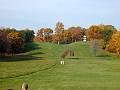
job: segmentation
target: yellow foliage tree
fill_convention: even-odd
[[[12,55],[16,53],[21,52],[24,48],[24,41],[22,37],[21,33],[17,32],[12,32],[8,34],[7,38],[9,42],[10,46],[10,49],[12,50],[10,50],[12,54]]]
[[[108,45],[107,44],[107,49],[109,52],[116,53],[119,55],[120,53],[120,32],[116,32],[112,37]]]

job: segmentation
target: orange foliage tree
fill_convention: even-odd
[[[46,42],[46,39],[43,37],[35,36],[33,40],[35,42]]]
[[[53,42],[57,42],[58,44],[61,43],[65,44],[74,42],[82,40],[84,34],[85,34],[83,29],[80,27],[73,27],[69,28],[66,30],[63,31],[65,32],[57,33],[54,35],[52,37]]]
[[[96,39],[101,39],[102,37],[102,32],[100,27],[95,25],[91,26],[88,30],[87,34],[89,39],[91,40]]]
[[[24,48],[24,41],[22,37],[21,33],[17,32],[12,32],[7,35],[7,36],[10,46],[10,51],[12,54],[12,55],[16,53],[21,52]]]
[[[64,38],[64,34],[62,33],[58,33],[60,34],[56,34],[52,35],[52,42],[59,44],[60,44],[60,43],[63,39]]]
[[[40,38],[42,38],[47,41],[51,41],[53,30],[50,28],[40,28],[42,29],[38,30],[37,36]]]
[[[114,33],[108,45],[107,46],[107,50],[110,52],[120,54],[120,32],[116,32],[115,35]]]
[[[68,28],[68,30],[71,34],[71,38],[72,40],[71,39],[72,42],[81,41],[82,40],[84,35],[85,35],[85,30],[80,27],[70,27],[72,28]]]

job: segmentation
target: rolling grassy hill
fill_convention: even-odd
[[[21,90],[21,86],[24,81],[28,83],[29,87],[28,90],[120,90],[120,57],[110,54],[101,50],[98,51],[96,56],[95,57],[93,53],[89,43],[76,42],[78,43],[74,43],[65,45],[60,45],[49,43],[32,43],[27,46],[27,50],[32,50],[26,53],[20,54],[19,54],[13,57],[0,58],[0,90],[6,90],[10,89],[17,90]],[[65,60],[65,65],[60,65],[60,56],[64,51],[66,49],[71,49],[75,51],[75,56],[73,57],[67,57]]]

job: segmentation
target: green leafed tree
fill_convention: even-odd
[[[100,29],[101,27],[102,32],[102,36],[103,44],[102,48],[105,49],[106,49],[106,47],[109,42],[110,41],[112,36],[117,30],[114,26],[110,25],[99,25]]]
[[[26,44],[27,43],[33,41],[34,35],[34,31],[29,29],[26,29],[19,31],[22,35],[23,38]]]

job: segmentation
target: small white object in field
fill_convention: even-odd
[[[64,64],[64,61],[61,61],[61,64]]]

